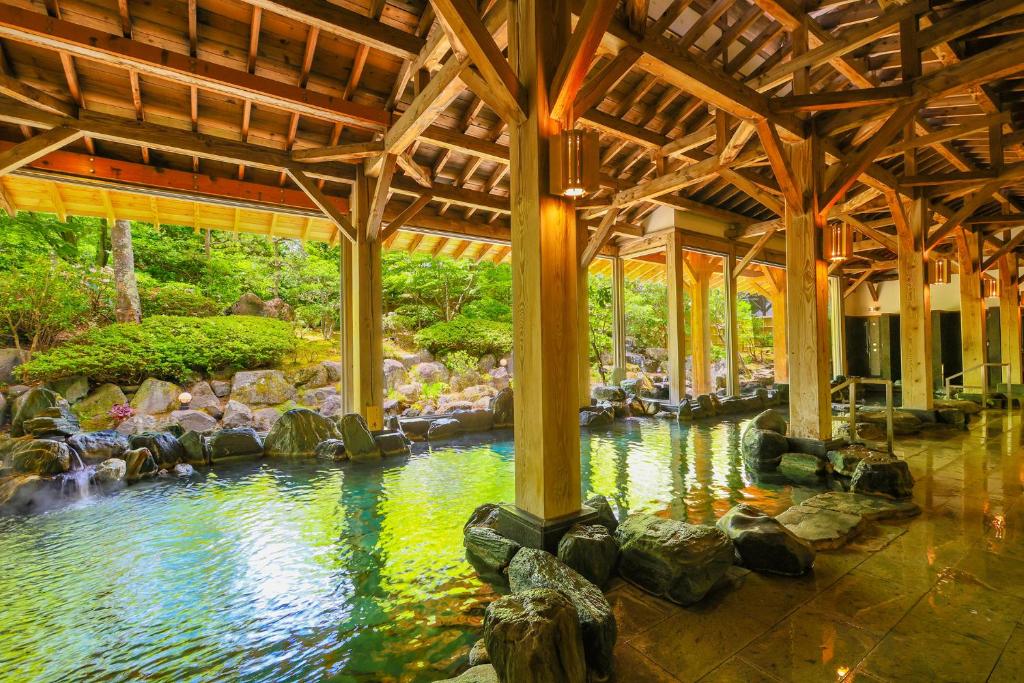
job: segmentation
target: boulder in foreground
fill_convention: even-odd
[[[779,521],[753,506],[741,503],[730,510],[718,520],[717,527],[727,534],[732,541],[741,565],[754,571],[792,576],[802,575],[812,568],[816,553],[810,544],[796,536]]]

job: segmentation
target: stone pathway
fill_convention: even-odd
[[[658,600],[617,579],[607,594],[618,619],[619,636],[616,651],[616,679],[619,683],[677,681],[735,682],[788,681],[1004,682],[1024,680],[1024,505],[1021,500],[1024,465],[1024,418],[991,410],[975,420],[969,431],[952,438],[899,438],[896,453],[906,459],[917,482],[913,496],[923,513],[914,519],[875,521],[850,544],[840,549],[819,552],[813,573],[801,578],[772,577],[736,570],[733,585],[711,593],[700,603],[686,609]]]

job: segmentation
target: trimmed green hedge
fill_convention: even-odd
[[[511,323],[456,316],[452,321],[436,323],[415,333],[415,341],[417,346],[428,349],[433,355],[444,356],[459,351],[464,351],[477,358],[486,354],[504,355],[511,351],[513,338],[513,328]]]
[[[220,314],[223,307],[218,304],[215,300],[203,294],[197,286],[191,284],[178,282],[156,283],[140,290],[140,298],[143,317],[160,316],[184,316],[207,317]]]
[[[231,316],[205,318],[156,316],[144,320],[141,324],[114,324],[92,330],[60,346],[39,354],[17,369],[23,381],[48,381],[74,375],[84,375],[98,383],[138,383],[148,376],[184,383],[200,375],[216,371],[248,369],[275,365],[295,347],[295,340],[291,326],[285,322],[261,317]]]

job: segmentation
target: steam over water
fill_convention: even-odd
[[[419,447],[413,457],[360,465],[267,460],[136,485],[112,495],[97,495],[37,516],[0,518],[0,681],[322,681],[430,681],[453,674],[480,633],[484,606],[494,597],[463,558],[462,525],[476,505],[514,498],[511,433],[499,432],[489,442],[468,439],[438,448]],[[711,522],[737,502],[753,502],[774,515],[791,503],[790,487],[753,484],[737,452],[739,424],[680,426],[673,421],[649,420],[626,423],[583,437],[583,494],[602,493],[621,509],[654,511],[695,522]]]

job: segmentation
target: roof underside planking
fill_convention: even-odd
[[[0,169],[5,202],[12,208],[131,219],[326,241],[337,241],[357,163],[379,171],[382,152],[397,154],[381,231],[390,247],[481,259],[508,260],[508,133],[492,95],[482,98],[460,80],[462,61],[450,49],[448,28],[427,0],[187,0],[150,3],[134,0],[17,0],[0,4]],[[754,127],[764,120],[785,138],[814,126],[826,149],[825,181],[841,178],[860,156],[866,164],[849,178],[829,218],[851,222],[859,237],[851,273],[879,265],[870,277],[885,278],[897,235],[893,198],[926,192],[938,251],[962,229],[982,232],[989,255],[1004,247],[1024,222],[1024,133],[1020,128],[1024,98],[1024,3],[1001,0],[944,1],[624,0],[605,13],[597,0],[575,0],[578,31],[596,38],[572,43],[582,80],[573,105],[580,126],[600,132],[602,190],[580,206],[595,231],[609,204],[622,204],[601,254],[628,253],[646,238],[652,212],[664,205],[733,225],[739,258],[769,229],[778,230],[784,194]],[[500,50],[505,36],[500,0],[486,0],[479,9]],[[630,273],[660,278],[656,257],[639,256]],[[903,127],[885,125],[910,100],[916,103]]]

